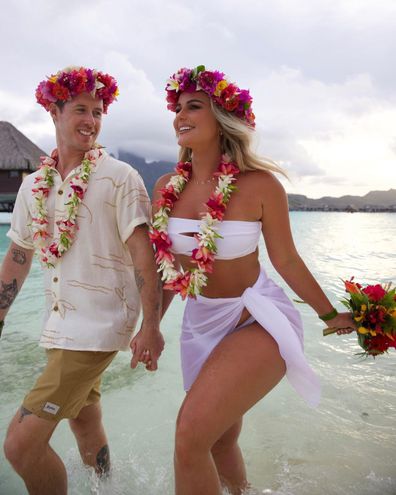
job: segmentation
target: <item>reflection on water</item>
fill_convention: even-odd
[[[374,359],[363,360],[355,355],[360,350],[353,336],[321,336],[322,325],[308,306],[300,305],[306,332],[306,353],[311,364],[321,377],[323,392],[322,402],[317,410],[308,409],[285,380],[246,415],[241,441],[253,494],[261,493],[285,495],[396,495],[396,430],[395,426],[396,392],[396,352]],[[108,495],[169,495],[173,493],[173,469],[172,464],[174,423],[183,395],[179,361],[178,338],[182,308],[182,302],[178,301],[170,308],[163,325],[167,347],[161,359],[159,372],[150,374],[141,369],[130,371],[128,353],[119,354],[103,378],[103,400],[104,420],[110,443],[113,471],[110,479],[100,483],[81,464],[75,443],[65,421],[61,424],[53,439],[53,445],[65,461],[69,477],[69,493],[73,495],[93,494]],[[396,281],[396,214],[307,213],[297,212],[292,214],[292,228],[299,251],[334,303],[344,295],[341,280],[353,276],[362,283]],[[0,428],[2,441],[9,420],[44,363],[44,353],[37,345],[44,298],[38,297],[42,286],[39,266],[35,263],[30,276],[7,318],[7,324],[0,345],[0,387],[2,400],[0,406]],[[0,494],[17,495],[25,493],[23,484],[7,465],[1,452],[0,457]],[[261,257],[272,277],[279,281],[279,277],[267,263],[265,249],[261,245]],[[0,227],[0,256],[6,250],[5,227]]]

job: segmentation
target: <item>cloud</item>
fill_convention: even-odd
[[[242,87],[250,88],[254,101],[260,152],[278,160],[292,176],[294,187],[304,193],[326,187],[342,188],[342,176],[350,188],[370,188],[373,183],[387,184],[384,169],[394,157],[395,138],[393,132],[396,103],[392,60],[396,49],[394,30],[396,4],[391,0],[329,0],[313,1],[281,0],[264,2],[257,0],[226,0],[194,2],[147,0],[143,3],[136,0],[105,0],[69,1],[67,7],[59,0],[6,2],[2,8],[0,42],[3,46],[0,88],[0,118],[10,121],[46,150],[53,146],[53,125],[48,115],[34,101],[34,91],[39,81],[62,67],[73,64],[95,67],[115,75],[120,85],[120,100],[112,105],[104,121],[101,140],[111,150],[122,147],[151,159],[175,159],[177,153],[172,125],[172,114],[166,110],[164,99],[165,79],[180,67],[204,63],[208,68],[220,68]],[[376,168],[380,173],[376,179],[371,172]]]

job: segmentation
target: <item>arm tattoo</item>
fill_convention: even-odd
[[[109,473],[110,467],[110,454],[108,445],[106,444],[101,448],[96,457],[96,471],[99,476],[105,475]]]
[[[32,414],[32,412],[28,410],[22,406],[21,405],[20,412],[20,417],[18,422],[21,423],[23,421],[24,417]]]
[[[17,283],[16,279],[14,278],[11,283],[7,284],[2,281],[0,281],[1,285],[0,292],[0,309],[6,309],[10,307],[14,300],[18,292]]]
[[[19,249],[12,249],[12,260],[18,264],[23,265],[26,263],[26,256],[25,252]]]
[[[140,293],[145,283],[144,277],[141,274],[141,270],[135,268],[135,280],[139,291]]]

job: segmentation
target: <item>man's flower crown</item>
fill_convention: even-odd
[[[38,103],[42,105],[48,112],[50,104],[59,101],[68,102],[74,97],[84,92],[90,93],[93,97],[98,98],[103,100],[104,113],[106,113],[109,105],[115,100],[119,93],[116,80],[110,75],[92,69],[81,67],[71,67],[59,71],[54,75],[52,75],[38,85],[35,95]]]
[[[166,88],[167,94],[168,109],[172,111],[176,111],[177,102],[181,92],[185,92],[204,91],[219,106],[243,120],[251,127],[255,127],[255,117],[252,111],[252,99],[248,90],[241,89],[226,79],[224,73],[217,71],[209,71],[205,70],[205,66],[201,65],[194,69],[182,68],[176,73],[168,79]]]

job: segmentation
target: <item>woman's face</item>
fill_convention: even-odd
[[[191,148],[193,151],[203,147],[207,147],[211,145],[219,146],[220,138],[220,127],[213,113],[208,95],[201,91],[197,91],[192,93],[185,92],[180,95],[176,109],[176,115],[174,121],[174,126],[178,140],[180,146]]]

